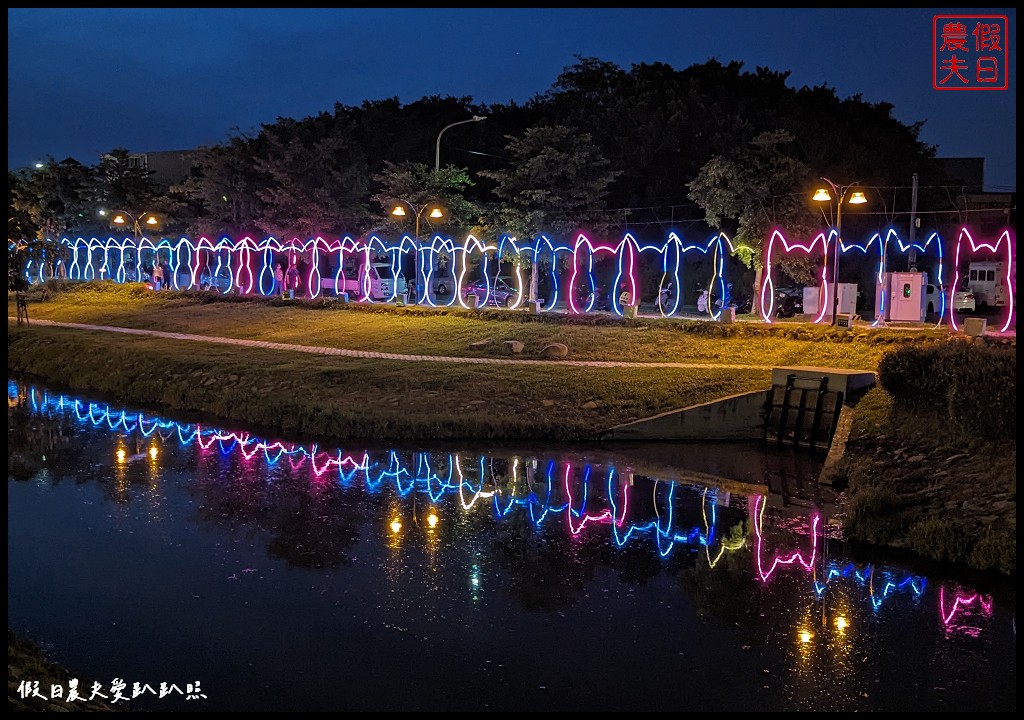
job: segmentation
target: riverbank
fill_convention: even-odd
[[[14,632],[8,629],[8,710],[15,712],[120,712],[130,710],[127,702],[114,705],[100,699],[100,695],[109,695],[109,686],[99,688],[99,696],[93,697],[93,681],[49,661],[41,648],[29,639],[16,636]],[[84,697],[77,699],[70,698],[69,693],[71,681],[76,681],[76,692]],[[54,688],[60,688],[60,695],[55,695]]]
[[[8,369],[73,390],[98,394],[124,404],[183,413],[201,413],[258,429],[345,444],[361,439],[418,442],[457,440],[591,442],[610,426],[741,392],[767,388],[775,365],[816,365],[874,370],[890,349],[963,341],[944,330],[855,329],[665,320],[625,320],[609,317],[365,306],[217,297],[206,293],[160,293],[99,283],[39,290],[28,305],[32,319],[224,337],[261,343],[286,343],[366,353],[372,356],[302,353],[264,346],[228,345],[93,330],[9,324]],[[850,537],[877,544],[908,548],[926,557],[1015,575],[1015,443],[992,446],[982,439],[953,436],[936,420],[886,408],[885,393],[876,390],[857,406],[853,430],[838,471],[839,485],[847,485]],[[544,361],[543,348],[557,342],[567,347],[565,358]],[[521,352],[509,356],[505,341],[522,342]],[[406,359],[386,358],[379,353],[402,354]]]
[[[159,409],[203,413],[264,428],[328,440],[377,439],[594,441],[606,428],[655,414],[769,386],[771,368],[777,365],[815,365],[873,369],[886,349],[908,343],[941,342],[947,335],[941,331],[843,331],[830,328],[660,320],[625,320],[605,315],[575,317],[562,314],[385,307],[224,297],[203,293],[154,292],[106,283],[54,285],[29,296],[30,328],[9,325],[8,370],[39,376],[65,387]],[[208,344],[126,334],[39,326],[39,319],[253,341],[261,346]],[[338,350],[338,354],[311,354],[278,349],[268,343]],[[543,348],[564,347],[565,357],[547,359]]]
[[[988,437],[959,431],[937,416],[900,407],[883,388],[871,390],[854,408],[852,428],[845,452],[829,478],[835,487],[845,489],[839,498],[845,537],[875,545],[906,549],[930,560],[962,564],[974,569],[1016,576],[1016,441],[994,441]]]

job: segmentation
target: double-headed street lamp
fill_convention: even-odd
[[[415,217],[414,228],[414,243],[415,247],[414,268],[414,277],[417,285],[419,285],[419,259],[420,249],[419,238],[420,220],[424,212],[430,209],[429,218],[440,219],[444,217],[444,213],[438,202],[429,202],[419,207],[404,199],[397,199],[397,203],[391,213],[394,217],[404,217],[408,215],[403,204],[409,207]],[[424,286],[422,294],[418,288],[414,300],[417,304],[427,297],[427,290]]]
[[[145,212],[137,215],[124,210],[115,210],[109,222],[119,226],[127,226],[130,221],[133,231],[133,235],[135,242],[136,264],[136,274],[138,274],[138,266],[141,259],[140,254],[139,242],[142,234],[142,223],[151,227],[159,225],[160,220],[156,215],[150,212]],[[98,212],[99,215],[105,217],[109,214],[107,210],[101,208]]]
[[[436,143],[435,166],[435,172],[438,172],[440,168],[440,147],[441,137],[445,131],[455,126],[463,124],[477,122],[485,120],[485,116],[474,115],[471,119],[455,122],[444,127],[438,134]]]
[[[833,261],[832,297],[832,315],[831,324],[836,325],[838,310],[838,293],[839,287],[838,270],[842,232],[842,209],[849,193],[849,203],[854,205],[867,203],[867,199],[862,191],[849,192],[859,184],[855,182],[848,185],[838,185],[827,178],[822,177],[835,194],[837,199],[835,228],[836,236]],[[831,202],[833,198],[828,188],[820,187],[816,191],[812,199],[819,202]]]

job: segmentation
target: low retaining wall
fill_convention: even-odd
[[[760,390],[735,395],[695,406],[669,411],[658,415],[609,428],[600,435],[604,440],[761,440],[764,432],[764,413],[768,390]]]

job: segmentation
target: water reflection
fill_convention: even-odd
[[[901,568],[854,561],[842,553],[836,529],[821,506],[783,502],[764,485],[693,483],[693,473],[655,474],[619,456],[596,451],[510,454],[324,448],[158,417],[9,381],[9,478],[48,486],[95,483],[118,509],[144,512],[150,526],[180,522],[181,506],[171,491],[173,485],[189,496],[189,520],[232,536],[259,540],[267,555],[293,568],[324,571],[369,566],[380,568],[371,593],[391,628],[404,628],[470,612],[486,612],[505,596],[528,613],[559,617],[575,606],[592,607],[595,593],[609,593],[609,572],[626,589],[625,604],[645,587],[663,594],[662,581],[686,598],[683,611],[735,634],[734,661],[749,666],[752,647],[763,667],[763,677],[718,707],[821,709],[879,709],[895,707],[906,679],[868,663],[885,645],[967,638],[983,640],[994,632],[994,597],[967,587],[930,580]],[[225,577],[238,584],[265,572],[246,564]],[[670,606],[653,611],[668,628],[679,622]],[[600,622],[577,630],[607,638],[608,626]],[[986,708],[992,697],[959,702],[958,706]],[[888,612],[902,623],[883,625]],[[775,699],[754,701],[764,690]],[[673,595],[657,595],[666,606]]]

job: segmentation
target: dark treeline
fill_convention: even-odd
[[[789,73],[712,60],[680,70],[662,63],[634,65],[628,70],[595,58],[577,57],[548,90],[523,103],[481,105],[468,98],[429,96],[403,106],[396,98],[341,105],[304,119],[281,118],[250,133],[233,132],[219,145],[198,149],[190,177],[180,184],[161,188],[132,163],[129,151],[116,147],[90,167],[70,158],[9,173],[9,238],[55,237],[64,234],[110,234],[109,218],[97,216],[100,206],[158,215],[162,236],[211,235],[338,236],[413,232],[412,220],[389,214],[396,202],[418,209],[435,202],[448,210],[438,226],[423,212],[421,234],[436,231],[458,238],[468,232],[533,238],[542,233],[567,242],[578,229],[597,239],[618,239],[627,231],[642,239],[663,240],[672,229],[688,239],[705,239],[710,231],[722,230],[752,250],[743,262],[758,269],[766,230],[779,225],[796,234],[824,226],[828,217],[809,198],[821,175],[842,183],[856,182],[878,196],[864,222],[882,228],[909,214],[911,177],[920,175],[919,206],[953,210],[933,148],[918,139],[924,121],[907,125],[893,118],[891,103],[867,103],[859,96],[843,99],[830,87],[787,87]],[[441,142],[440,173],[434,167],[438,133],[449,124],[471,119],[476,114],[487,118],[447,129]]]

